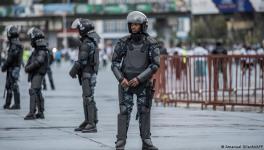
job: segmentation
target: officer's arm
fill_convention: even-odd
[[[88,65],[89,61],[91,58],[89,56],[92,54],[89,54],[94,52],[90,52],[95,48],[93,48],[93,44],[91,43],[82,43],[82,44],[79,49],[79,51],[78,60],[74,62],[74,64],[69,73],[69,75],[73,78],[77,77],[76,76],[80,71],[82,69],[87,65]]]
[[[16,45],[13,45],[9,48],[11,49],[7,51],[10,51],[8,53],[7,60],[5,62],[2,67],[2,71],[6,71],[7,69],[12,63],[16,58],[17,54],[18,56],[19,50]]]
[[[147,68],[147,69],[137,76],[137,79],[140,81],[138,82],[143,82],[151,78],[153,74],[157,71],[160,65],[160,50],[157,44],[152,44],[150,48],[149,57],[150,55],[150,64]]]
[[[30,72],[38,68],[43,64],[44,64],[45,60],[46,52],[44,51],[40,51],[39,54],[35,60],[36,61],[31,62],[30,64],[25,67],[25,71],[28,72]]]
[[[80,47],[79,51],[79,55],[77,63],[79,63],[81,68],[83,68],[87,65],[89,64],[90,60],[91,59],[92,59],[91,55],[92,56],[94,52],[95,47],[94,49],[94,44],[90,43],[83,43]]]
[[[117,80],[120,82],[124,79],[124,77],[120,70],[121,66],[121,64],[124,54],[124,50],[122,49],[122,45],[120,41],[116,44],[112,57],[112,63],[111,68]]]

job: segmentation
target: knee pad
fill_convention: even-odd
[[[130,112],[128,112],[128,108],[126,106],[122,105],[120,107],[120,115],[126,115]]]
[[[94,101],[93,96],[83,96],[83,102],[88,105],[93,104],[94,104]]]
[[[19,91],[19,87],[16,81],[13,85],[12,90],[16,92]]]

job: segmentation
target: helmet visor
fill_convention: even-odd
[[[30,36],[30,38],[34,38],[34,34],[33,33],[34,27],[33,27],[29,29],[27,33],[28,36]]]
[[[76,29],[80,26],[81,22],[80,24],[80,19],[78,18],[74,20],[71,26],[72,29]]]

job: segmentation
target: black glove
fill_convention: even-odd
[[[29,67],[26,66],[25,68],[25,72],[28,73],[29,73]]]
[[[69,74],[72,78],[76,78],[76,76],[78,73],[81,67],[80,63],[76,61],[70,71]]]
[[[69,74],[72,78],[76,78],[76,72],[74,68],[72,68],[69,73]]]
[[[7,69],[4,64],[1,69],[2,72],[5,72]]]

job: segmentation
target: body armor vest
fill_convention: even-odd
[[[122,66],[122,71],[127,79],[130,80],[135,77],[141,73],[147,68],[149,64],[148,53],[148,46],[144,42],[138,43],[131,42],[130,44],[129,42],[126,48],[126,54],[123,61]]]

